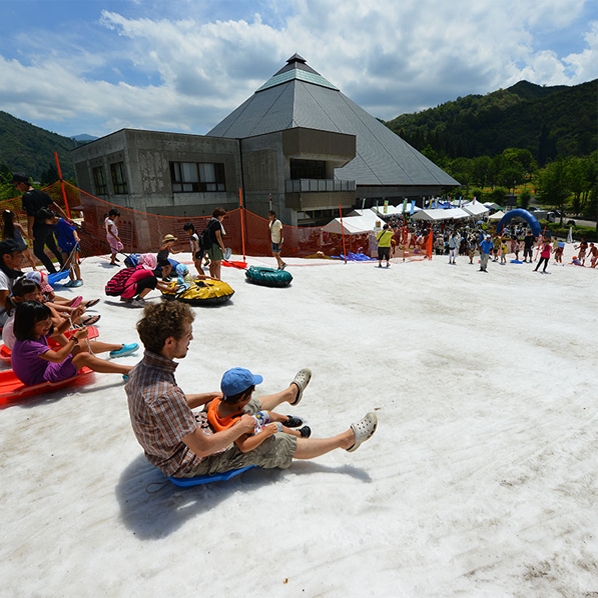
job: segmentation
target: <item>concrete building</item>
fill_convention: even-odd
[[[229,210],[238,207],[241,188],[246,208],[263,216],[272,205],[286,224],[313,225],[327,222],[338,214],[339,203],[345,209],[388,201],[395,203],[440,194],[442,188],[459,185],[456,181],[356,104],[309,66],[302,57],[294,54],[283,68],[205,136],[124,129],[72,150],[78,185],[81,189],[116,204],[154,214],[185,217],[206,215],[219,205]]]

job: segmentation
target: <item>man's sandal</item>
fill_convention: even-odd
[[[98,297],[97,299],[91,300],[89,300],[84,303],[84,307],[87,309],[92,307],[96,305],[100,302],[100,299]]]
[[[295,384],[298,388],[298,393],[296,399],[289,404],[296,407],[301,401],[303,392],[309,383],[312,375],[310,368],[304,368],[298,371],[291,383],[291,384]]]
[[[353,431],[355,436],[355,443],[350,448],[346,449],[349,452],[353,452],[357,450],[362,443],[371,438],[375,431],[378,423],[377,416],[372,412],[370,412],[361,420],[355,423],[352,423],[350,427]]]

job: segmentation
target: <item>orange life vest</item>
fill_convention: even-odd
[[[232,427],[237,419],[243,415],[243,409],[239,410],[227,416],[222,416],[218,414],[218,405],[222,402],[217,399],[211,401],[209,405],[207,414],[208,420],[216,433]]]

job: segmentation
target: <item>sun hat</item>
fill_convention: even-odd
[[[168,234],[163,237],[163,242],[174,241],[175,241],[178,239],[171,234]]]
[[[259,384],[263,381],[263,377],[260,375],[255,375],[249,370],[245,368],[235,367],[225,372],[221,381],[221,390],[224,396],[227,397],[236,395],[246,390],[251,386]]]
[[[49,283],[48,275],[44,272],[38,271],[34,271],[25,273],[25,278],[33,281],[37,283],[40,287],[43,292],[53,292],[53,287]]]

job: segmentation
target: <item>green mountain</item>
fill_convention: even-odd
[[[597,132],[598,128],[597,95],[598,79],[575,86],[561,86],[545,87],[522,81],[507,89],[503,89],[484,95],[469,95],[414,114],[403,114],[385,124],[418,150],[422,150],[428,145],[434,150],[451,158],[459,157],[494,156],[511,147],[528,149],[541,166],[560,155],[565,156],[590,154],[598,145]]]
[[[62,174],[65,180],[74,176],[74,169],[69,151],[76,146],[76,141],[51,132],[14,117],[8,113],[0,111],[0,164],[5,165],[10,172],[25,172],[35,181],[40,181],[48,170],[56,167],[54,152],[58,152]]]

